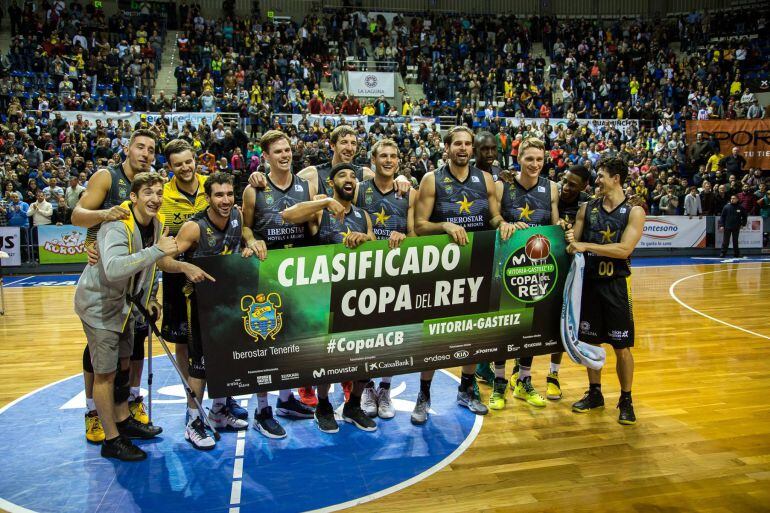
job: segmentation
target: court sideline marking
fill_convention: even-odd
[[[764,335],[727,322],[717,318],[713,317],[694,308],[682,301],[675,293],[675,289],[678,284],[684,281],[695,277],[723,272],[728,272],[742,270],[761,270],[770,269],[769,267],[738,267],[734,269],[725,269],[721,270],[704,272],[691,275],[682,278],[676,281],[670,286],[669,291],[670,296],[681,306],[691,311],[696,314],[704,317],[715,322],[719,323],[734,329],[739,330],[751,335],[770,340],[770,336]]]

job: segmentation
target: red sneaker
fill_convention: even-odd
[[[313,386],[307,386],[305,387],[300,387],[298,390],[300,401],[307,406],[313,407],[317,406],[318,400]]]
[[[349,400],[351,392],[353,388],[353,382],[351,381],[346,381],[341,384],[343,389],[345,400],[346,403]]]

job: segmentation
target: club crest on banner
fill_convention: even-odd
[[[255,296],[246,295],[241,298],[241,310],[247,313],[242,317],[245,331],[258,342],[260,339],[265,340],[269,337],[274,340],[276,335],[282,329],[282,314],[280,310],[282,303],[281,295],[275,292],[267,294],[258,294]]]

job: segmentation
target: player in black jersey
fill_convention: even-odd
[[[293,224],[308,223],[311,235],[316,236],[319,244],[330,244],[343,243],[347,247],[353,249],[370,240],[375,240],[369,215],[363,210],[353,205],[356,183],[356,170],[351,164],[343,163],[333,167],[330,175],[334,188],[334,196],[310,201],[297,204],[283,211],[281,215],[285,222]],[[365,379],[357,381],[353,386],[349,398],[342,409],[342,419],[365,431],[374,431],[377,427],[376,423],[364,413],[361,407],[361,397],[364,386],[369,382]],[[320,430],[327,433],[336,433],[339,429],[334,415],[334,411],[328,398],[330,384],[319,384],[317,388],[318,396],[318,404],[315,411],[315,418]]]
[[[232,177],[224,173],[217,172],[207,178],[204,184],[206,199],[209,205],[205,210],[196,214],[182,225],[176,237],[178,252],[184,256],[176,260],[167,259],[164,263],[171,272],[186,272],[195,265],[189,262],[190,258],[227,254],[240,251],[242,235],[242,221],[240,212],[236,209]],[[188,383],[198,398],[202,398],[205,387],[206,378],[200,327],[198,321],[195,292],[192,284],[207,279],[215,281],[210,275],[200,270],[184,286],[186,305],[188,337]],[[205,430],[192,396],[187,398],[188,420],[184,438],[198,450],[211,450],[215,445],[215,441]],[[209,419],[215,427],[239,430],[248,428],[248,422],[234,416],[232,411],[228,408],[226,398],[215,398],[209,412]],[[279,425],[274,429],[276,439],[285,436],[285,431]],[[245,258],[253,255],[252,249],[244,248],[241,253]]]
[[[292,174],[291,170],[292,152],[289,138],[282,131],[270,130],[261,137],[260,144],[269,167],[265,188],[257,189],[249,186],[245,189],[243,197],[243,213],[244,219],[243,236],[245,244],[262,260],[266,259],[268,250],[307,245],[309,238],[309,229],[306,223],[291,224],[284,222],[280,212],[299,203],[309,201],[316,193],[314,185]],[[312,418],[314,413],[312,409],[297,400],[290,389],[279,390],[279,397],[276,404],[276,413],[280,416],[298,418]],[[270,433],[268,425],[272,418],[265,394],[257,394],[258,404],[255,416],[254,427],[263,434]]]
[[[475,160],[472,164],[483,171],[489,172],[494,181],[497,182],[503,170],[501,167],[495,164],[498,160],[498,150],[496,138],[491,132],[483,131],[476,134],[474,141],[474,154]]]
[[[372,146],[372,162],[376,173],[373,179],[359,183],[356,191],[355,204],[369,213],[375,237],[379,240],[388,240],[391,249],[399,247],[400,243],[408,236],[415,236],[414,229],[413,209],[416,193],[412,191],[405,195],[397,195],[394,180],[399,168],[399,151],[397,143],[391,139],[382,139]],[[392,376],[383,376],[376,391],[372,379],[367,383],[362,396],[362,408],[367,415],[387,419],[395,417],[395,410],[390,399],[390,385]]]
[[[634,346],[634,325],[630,284],[630,256],[641,238],[645,219],[645,211],[639,206],[633,206],[628,203],[623,190],[623,185],[628,173],[628,165],[618,157],[599,161],[596,181],[599,197],[586,203],[580,209],[573,229],[566,232],[569,254],[584,253],[586,261],[583,288],[579,334],[580,340],[593,344],[608,343],[613,346],[617,360],[616,368],[621,388],[621,396],[618,404],[620,424],[634,424],[636,420],[631,397],[634,363],[630,348]],[[605,406],[601,391],[601,371],[588,369],[589,389],[582,399],[573,404],[573,411],[580,413]]]
[[[565,229],[571,228],[575,221],[579,208],[589,200],[590,196],[585,192],[590,180],[590,172],[583,165],[575,165],[570,167],[564,175],[559,193],[558,207],[560,223]],[[563,352],[551,353],[551,359],[549,375],[547,379],[547,386],[546,397],[550,400],[559,400],[563,396],[558,377]]]
[[[156,139],[154,132],[147,130],[138,130],[132,133],[126,153],[126,158],[120,165],[100,169],[89,179],[88,186],[79,200],[72,214],[72,225],[88,228],[86,244],[90,249],[94,244],[99,227],[103,222],[128,219],[130,213],[119,205],[129,199],[132,180],[137,173],[150,171],[155,158]],[[138,325],[134,335],[134,351],[130,360],[130,384],[132,399],[129,403],[129,407],[135,419],[143,423],[149,422],[139,391],[139,385],[143,368],[144,352],[144,340],[147,335],[147,326]],[[87,408],[85,419],[87,441],[98,443],[104,441],[104,433],[92,396],[94,376],[90,352],[87,345],[83,355],[83,370]],[[98,255],[89,249],[89,263],[94,264]]]
[[[453,127],[444,138],[449,164],[423,176],[415,206],[415,232],[420,235],[448,234],[454,242],[462,246],[468,243],[467,232],[498,228],[505,241],[516,231],[514,225],[506,222],[500,214],[494,182],[490,174],[469,165],[473,147],[473,132],[466,127]],[[480,415],[488,414],[488,409],[480,400],[474,373],[475,364],[462,366],[462,375],[457,397],[457,403]],[[427,422],[430,405],[430,385],[434,372],[428,371],[421,374],[421,388],[411,420],[416,425]]]

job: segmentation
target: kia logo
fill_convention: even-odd
[[[464,350],[460,351],[458,351],[454,353],[454,357],[458,359],[463,359],[468,357],[469,356],[469,352]]]

